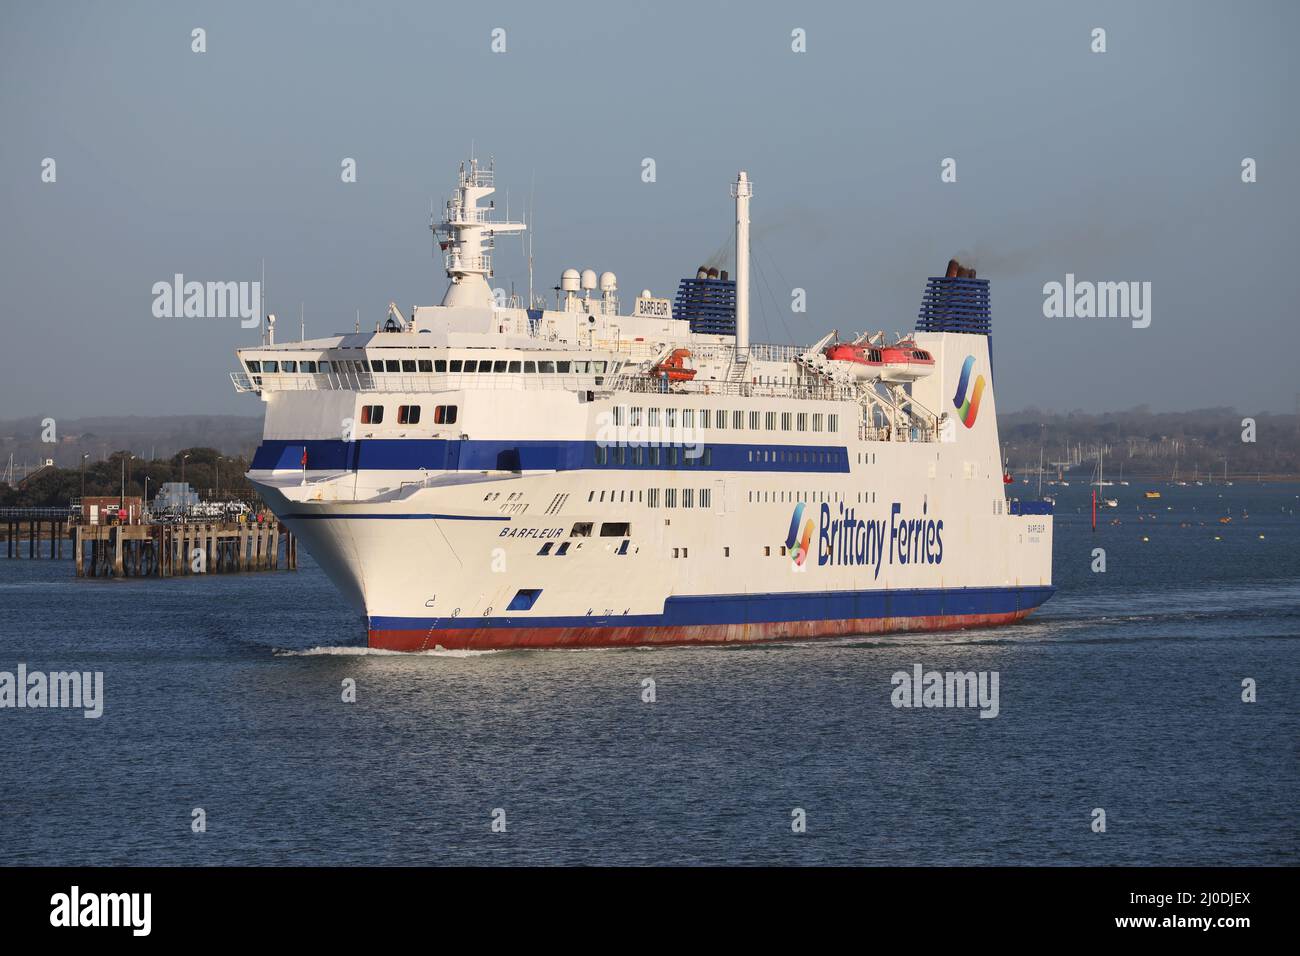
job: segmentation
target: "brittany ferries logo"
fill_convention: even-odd
[[[874,569],[874,577],[878,579],[884,565],[942,564],[944,552],[942,537],[945,521],[929,516],[928,503],[923,503],[920,516],[905,518],[902,503],[892,502],[888,519],[859,518],[854,509],[840,502],[837,512],[833,512],[829,503],[820,504],[820,526],[817,530],[817,565],[864,566]],[[814,519],[804,519],[805,507],[801,501],[794,509],[785,543],[796,566],[803,566],[809,556],[814,530]]]
[[[804,502],[796,504],[792,517],[786,541],[786,547],[790,552],[795,565],[802,566],[805,562],[808,555],[811,538],[813,531],[813,521],[808,518],[800,533],[800,524],[804,511]]]
[[[963,363],[953,403],[965,427],[969,429],[974,425],[978,414],[980,403],[985,386],[984,375],[978,375],[974,381],[973,388],[968,396],[971,374],[975,361],[974,356],[967,356]]]

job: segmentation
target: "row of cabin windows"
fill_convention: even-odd
[[[749,430],[779,430],[788,431],[809,431],[818,432],[839,430],[839,414],[770,412],[713,409],[667,408],[628,406],[615,406],[613,410],[613,424],[617,426],[678,428],[690,428],[745,429],[747,420]]]
[[[620,490],[600,491],[598,500],[596,491],[590,491],[588,502],[643,504],[650,508],[662,507],[667,508],[708,508],[712,506],[712,489],[672,488],[652,488],[637,490]]]
[[[798,502],[815,503],[831,503],[841,501],[840,492],[759,491],[749,491],[748,496],[749,503],[794,503]]]
[[[594,463],[599,466],[608,465],[621,466],[625,465],[657,467],[661,464],[668,467],[674,467],[678,465],[712,467],[712,448],[699,449],[697,454],[689,454],[690,450],[686,448],[651,446],[626,446],[620,445],[612,447],[597,445],[594,449]]]
[[[397,423],[404,425],[415,425],[421,422],[421,405],[399,405]],[[384,419],[384,405],[363,405],[361,409],[360,424],[381,424]],[[434,424],[454,424],[457,419],[458,405],[439,405],[434,408]]]
[[[616,371],[623,363],[600,360],[547,360],[543,361],[523,360],[370,359],[366,360],[245,360],[249,373],[327,373],[333,371],[340,373],[443,373],[566,374],[604,374],[608,371]]]

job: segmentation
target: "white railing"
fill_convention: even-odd
[[[461,390],[540,391],[562,390],[573,391],[605,389],[607,376],[545,373],[414,373],[365,373],[360,375],[336,373],[261,373],[231,372],[230,377],[237,392],[330,390],[334,391],[427,393]]]
[[[665,383],[660,379],[634,374],[620,374],[610,379],[609,390],[646,394],[725,395],[743,397],[768,397],[801,400],[834,401],[857,401],[858,393],[852,387],[836,385],[762,383],[710,380],[695,380]]]

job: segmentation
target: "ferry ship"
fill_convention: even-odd
[[[906,334],[832,331],[808,346],[750,343],[749,212],[754,186],[743,170],[731,186],[735,212],[735,275],[700,267],[669,298],[644,289],[623,312],[615,274],[567,268],[550,298],[520,300],[490,287],[495,238],[522,233],[526,223],[494,219],[494,164],[462,163],[455,190],[433,227],[449,283],[441,305],[390,310],[374,329],[277,343],[274,315],[263,317],[261,345],[237,349],[236,390],[258,395],[266,406],[264,434],[247,476],[363,618],[369,647],[406,651],[767,641],[998,625],[1022,619],[1051,596],[1052,510],[1050,502],[1007,499],[999,455],[988,282],[955,261],[926,283],[918,320]]]

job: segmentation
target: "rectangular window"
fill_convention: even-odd
[[[812,417],[813,426],[812,430],[815,432],[819,432],[823,431],[823,414],[819,413],[815,413]]]
[[[797,431],[808,431],[808,417],[807,413],[799,413],[797,416]]]
[[[657,446],[651,446],[649,449],[649,464],[654,467],[657,467],[660,463],[660,448]]]
[[[571,537],[591,537],[593,526],[593,522],[576,522],[573,526],[570,533]]]
[[[694,489],[688,488],[682,490],[682,508],[690,508],[694,506]]]
[[[683,409],[681,413],[682,419],[682,424],[683,428],[694,428],[694,411],[691,409]]]
[[[705,488],[700,490],[699,494],[700,508],[709,508],[711,505],[711,489]]]
[[[538,368],[540,373],[550,374],[555,373],[556,370],[554,361],[538,361]]]
[[[759,430],[761,426],[760,412],[756,411],[749,411],[749,428],[752,430]]]
[[[401,362],[401,371],[406,372],[413,373],[417,371],[417,365],[415,360],[409,359],[403,359]]]
[[[391,373],[396,373],[400,372],[400,361],[393,359],[389,359],[383,361],[384,371]]]
[[[701,409],[699,412],[699,419],[700,427],[706,429],[710,427],[710,415],[709,411],[705,409]]]
[[[366,405],[361,407],[360,420],[361,424],[371,424],[371,406]]]
[[[595,456],[594,461],[597,466],[601,466],[606,464],[607,456],[607,450],[604,446],[598,445],[595,448]]]
[[[727,414],[725,410],[715,410],[715,426],[719,429],[725,429],[727,426]]]
[[[641,407],[631,407],[629,413],[629,425],[632,427],[637,427],[642,424],[643,410]]]
[[[743,429],[743,421],[744,413],[740,410],[733,410],[732,415],[732,428],[735,430],[739,430]]]
[[[508,364],[508,373],[520,373],[522,369],[521,361],[510,361]]]
[[[525,374],[535,374],[537,371],[537,365],[536,361],[530,361],[524,361],[523,370]]]
[[[448,361],[444,359],[439,359],[434,361],[434,369],[435,373],[446,373],[448,370]],[[459,363],[453,363],[458,366],[454,371],[459,371]]]
[[[677,427],[677,410],[674,408],[669,408],[665,410],[665,428],[673,429]]]
[[[673,488],[665,489],[665,508],[676,508],[677,496],[677,490]]]
[[[318,365],[319,371],[323,373],[327,373],[331,371],[331,361],[321,360]]]
[[[398,424],[407,424],[409,406],[403,405],[399,405],[398,412]]]
[[[556,371],[561,374],[570,374],[572,363],[569,361],[558,361],[555,363],[556,367]]]
[[[659,508],[659,488],[652,488],[647,490],[646,495],[646,503],[649,508]]]
[[[612,410],[613,425],[617,426],[621,426],[625,424],[625,407],[623,406],[615,405]]]
[[[494,363],[493,370],[496,373],[506,373],[508,368],[508,362],[505,360],[499,360]],[[482,367],[479,371],[483,371]]]
[[[378,359],[372,359],[370,362],[371,371],[376,372],[384,372],[384,365],[382,360]]]
[[[418,362],[418,371],[422,373],[433,373],[433,364],[432,360],[424,359],[420,359]]]
[[[284,360],[282,363],[282,371],[286,373],[297,372],[297,362],[292,360]]]
[[[249,372],[253,374],[260,374],[262,370],[260,361],[254,360],[247,360],[245,364]]]
[[[305,373],[315,373],[317,369],[317,365],[316,361],[310,360],[303,360],[300,364],[300,370]]]
[[[630,524],[627,522],[602,522],[600,529],[600,536],[605,537],[627,537],[630,533]]]
[[[787,431],[791,430],[792,420],[792,414],[789,412],[783,412],[781,415],[781,428],[783,431]]]
[[[656,408],[650,408],[648,411],[648,427],[658,427],[660,422],[660,409]]]
[[[775,430],[776,426],[776,412],[765,412],[764,423],[766,430]]]

